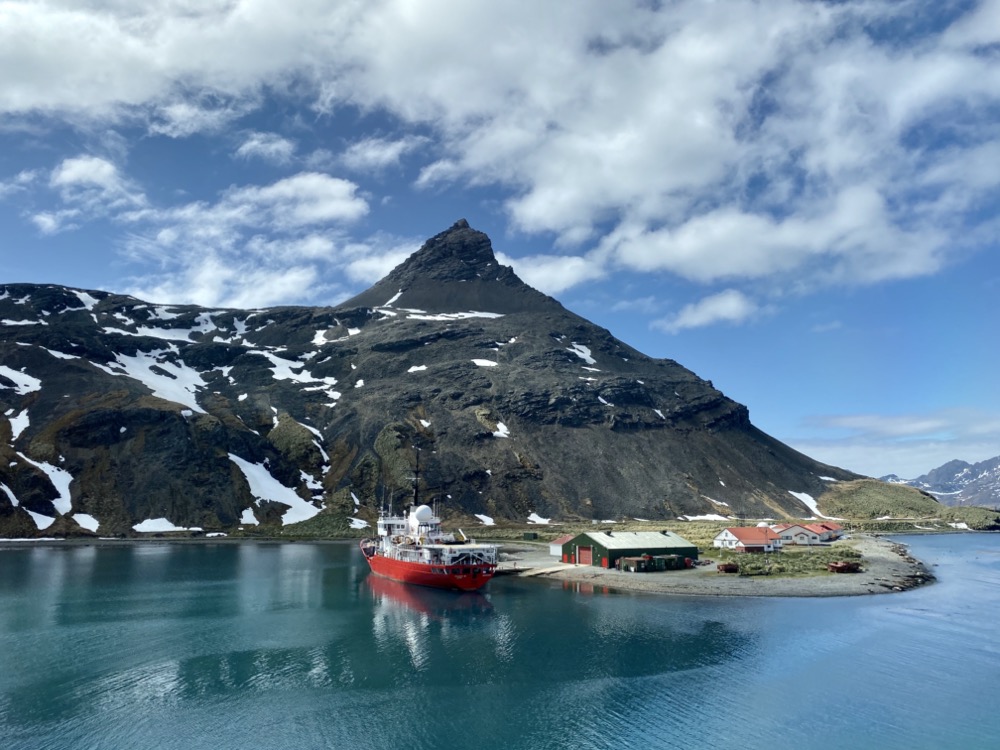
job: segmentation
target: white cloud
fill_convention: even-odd
[[[43,211],[31,215],[30,220],[43,235],[53,235],[63,231],[69,231],[77,228],[81,225],[73,221],[81,214],[78,210],[71,209],[52,212],[50,211]]]
[[[104,159],[92,156],[83,156],[74,158],[65,159],[53,172],[49,182],[55,187],[61,187],[70,188],[80,186],[95,186],[106,192],[113,193],[123,191],[123,183],[116,166]]]
[[[706,326],[720,322],[733,323],[740,323],[759,311],[758,305],[741,292],[733,289],[727,289],[686,306],[674,316],[653,322],[652,326],[670,333],[675,333],[681,330]]]
[[[350,277],[349,262],[357,260],[359,244],[345,241],[342,228],[368,213],[367,201],[358,196],[355,183],[320,173],[303,172],[267,185],[235,186],[224,192],[216,203],[197,202],[162,208],[146,207],[117,215],[119,221],[136,229],[128,238],[126,250],[134,259],[156,263],[156,272],[133,280],[131,293],[142,298],[188,302],[210,306],[255,307],[307,299],[324,301],[329,295],[344,296],[338,280],[320,282],[321,277],[340,267]]]
[[[556,294],[584,282],[602,278],[606,273],[600,261],[593,257],[547,255],[529,256],[514,258],[501,253],[496,253],[499,263],[512,266],[517,276],[530,286],[547,294]]]
[[[640,298],[623,299],[612,304],[610,309],[615,312],[636,311],[646,315],[651,315],[655,314],[661,310],[664,304],[663,300],[654,296],[645,296]]]
[[[955,459],[974,463],[1000,455],[1000,414],[970,409],[950,409],[933,412],[898,415],[859,414],[813,417],[802,426],[803,436],[785,440],[793,447],[821,461],[867,475],[878,477],[893,473],[905,478],[912,479]]]
[[[313,288],[315,293],[325,291],[317,287],[318,271],[316,266],[305,264],[289,266],[284,262],[273,259],[269,261],[242,259],[237,251],[220,253],[207,251],[203,253],[189,253],[173,264],[169,274],[153,276],[146,280],[139,280],[130,293],[140,298],[155,301],[186,302],[209,307],[234,307],[247,309],[285,303],[301,298],[302,289]]]
[[[951,429],[955,422],[953,418],[948,418],[941,414],[933,415],[911,415],[893,416],[869,414],[842,415],[817,418],[813,423],[827,429],[882,438],[903,438],[933,434],[940,434]]]
[[[226,0],[206,0],[198,3],[152,0],[143,4],[103,2],[91,9],[70,0],[53,0],[47,3],[5,2],[0,27],[0,69],[19,71],[17,76],[5,77],[0,89],[0,112],[61,114],[83,121],[98,118],[119,119],[136,115],[136,108],[152,108],[152,131],[180,137],[206,128],[216,130],[258,95],[263,84],[282,84],[298,70],[323,80],[337,62],[332,58],[342,36],[350,32],[356,9],[307,0],[292,3],[273,0],[234,4]]]
[[[232,215],[240,213],[247,223],[269,223],[275,227],[286,228],[300,227],[337,221],[354,221],[368,213],[368,203],[356,194],[357,185],[349,181],[314,172],[305,172],[283,179],[265,187],[249,186],[231,189],[226,195],[221,205],[221,210]]]
[[[351,281],[369,284],[373,283],[381,279],[419,248],[420,243],[403,243],[399,245],[387,244],[385,238],[376,237],[369,244],[359,244],[344,249],[349,258],[345,266],[345,273]]]
[[[805,214],[779,220],[768,215],[744,211],[731,205],[696,216],[674,229],[645,230],[622,225],[607,237],[603,246],[623,265],[640,271],[663,270],[696,282],[755,279],[792,273],[840,282],[857,283],[926,275],[939,269],[942,237],[932,230],[910,231],[893,225],[882,195],[870,186],[857,185],[845,188],[820,216]]]
[[[345,166],[356,171],[377,170],[398,164],[404,155],[419,148],[429,140],[425,137],[408,136],[400,139],[392,139],[372,137],[363,139],[351,144],[342,155],[341,160]]]
[[[268,240],[261,236],[255,236],[249,239],[245,246],[247,252],[259,257],[269,259],[279,259],[292,262],[299,260],[320,260],[332,258],[337,250],[337,245],[329,235],[309,234],[301,237],[273,240]]]
[[[0,181],[0,201],[12,195],[26,191],[38,179],[38,172],[35,170],[23,170],[11,179]]]
[[[135,185],[123,176],[115,164],[101,157],[90,155],[84,155],[64,159],[50,172],[48,184],[58,195],[62,205],[29,213],[28,218],[43,235],[50,235],[79,228],[82,224],[97,218],[112,216],[122,211],[139,209],[146,205],[146,197]],[[25,171],[19,174],[12,183],[19,192],[37,183],[37,173]]]
[[[251,132],[237,149],[234,155],[244,159],[257,158],[277,164],[287,164],[291,160],[297,145],[292,141],[274,133]]]
[[[151,134],[164,135],[173,138],[183,138],[199,133],[215,133],[223,130],[232,123],[252,110],[257,103],[256,99],[248,98],[244,100],[233,100],[222,103],[212,103],[206,104],[196,101],[177,101],[153,104],[149,119],[148,128]]]
[[[1000,41],[996,2],[940,11],[958,18],[948,29],[898,23],[928,11],[918,0],[855,0],[841,3],[735,0],[629,5],[580,0],[569,14],[559,3],[462,3],[427,0],[419,14],[404,0],[330,4],[318,0],[180,3],[171,0],[86,6],[66,0],[45,3],[7,2],[0,30],[0,68],[19,72],[0,81],[0,111],[11,117],[44,117],[93,130],[109,125],[144,123],[151,133],[177,137],[216,132],[262,107],[272,92],[327,119],[346,106],[379,118],[379,135],[355,139],[340,156],[314,149],[306,163],[367,171],[411,161],[419,173],[418,186],[496,187],[514,230],[554,236],[561,252],[520,273],[552,293],[622,268],[670,273],[698,284],[744,284],[794,276],[798,290],[934,275],[956,254],[995,242],[999,222],[981,206],[996,204],[998,180],[990,166],[1000,151],[994,113],[1000,100],[1000,67],[986,50]],[[277,226],[282,231],[361,217],[368,207],[347,181],[297,175],[287,184],[236,189],[215,206],[188,206],[191,216],[211,211],[215,227]],[[74,180],[61,187],[84,217],[113,201],[114,174],[90,164],[89,182]],[[252,131],[236,154],[288,165],[298,145],[279,135]],[[33,212],[36,225],[56,232],[80,220],[48,207]],[[117,197],[137,199],[140,194],[126,183]],[[312,204],[301,197],[309,191],[326,193]],[[277,194],[284,188],[295,194],[285,204]],[[900,27],[895,36],[876,31]]]
[[[110,208],[128,205],[141,205],[146,202],[144,196],[127,180],[123,178],[116,165],[101,157],[89,155],[65,159],[51,172],[50,185],[61,192],[63,200],[68,202],[101,203]]]

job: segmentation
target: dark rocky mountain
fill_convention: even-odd
[[[381,504],[410,498],[418,454],[420,497],[440,499],[445,513],[471,523],[473,514],[523,522],[532,514],[551,519],[671,518],[702,515],[811,516],[809,505],[833,479],[853,479],[853,473],[815,462],[753,427],[747,410],[674,361],[649,358],[528,286],[494,257],[489,238],[461,221],[426,244],[375,286],[336,308],[215,309],[145,302],[128,296],[43,285],[0,285],[0,536],[128,535],[173,528],[224,531],[244,527],[340,530],[374,519]]]
[[[884,476],[883,481],[909,485],[933,494],[943,505],[962,506],[974,505],[995,508],[1000,506],[1000,456],[973,464],[959,460],[952,460],[933,470],[912,480],[902,479],[895,475]]]

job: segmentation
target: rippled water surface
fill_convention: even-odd
[[[456,594],[407,587],[372,577],[354,544],[206,544],[0,548],[0,749],[234,748],[599,748],[993,748],[1000,747],[1000,648],[995,625],[1000,609],[1000,534],[909,537],[915,555],[935,565],[941,583],[903,594],[837,599],[704,599],[615,594],[540,580],[494,579],[485,594]]]

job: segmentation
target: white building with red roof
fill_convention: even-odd
[[[783,544],[796,545],[808,545],[819,544],[822,542],[821,535],[818,531],[806,526],[799,524],[785,524],[771,525],[771,529],[780,536]]]
[[[776,552],[781,550],[782,542],[780,535],[769,527],[763,526],[761,527],[734,527],[726,528],[714,538],[713,545],[718,548],[735,550],[739,552]]]
[[[814,523],[810,524],[806,524],[805,528],[810,531],[817,534],[823,542],[831,541],[836,538],[834,529],[830,528],[828,524],[824,523]]]

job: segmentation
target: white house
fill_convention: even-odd
[[[798,524],[779,524],[772,527],[772,530],[780,536],[783,544],[798,545],[807,545],[820,544],[822,540],[820,534],[814,529]]]
[[[725,529],[714,538],[713,545],[718,548],[731,549],[741,552],[775,552],[780,551],[782,543],[780,536],[774,531],[767,527],[731,527]]]
[[[813,533],[817,534],[820,540],[824,542],[830,541],[832,538],[832,532],[821,525],[817,523],[818,524],[806,524],[805,528]]]

